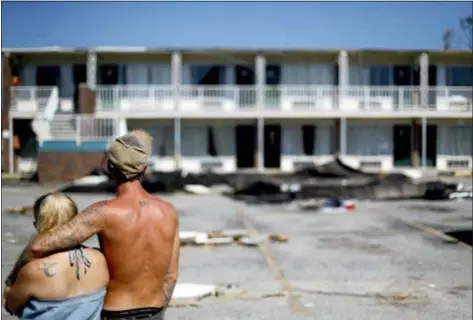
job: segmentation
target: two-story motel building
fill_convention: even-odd
[[[3,49],[4,70],[3,75],[4,98],[2,104],[4,158],[4,168],[11,172],[32,169],[37,165],[42,180],[59,180],[76,178],[101,165],[108,142],[115,136],[136,128],[146,129],[154,138],[154,148],[150,166],[157,170],[197,172],[210,169],[222,172],[233,172],[243,169],[292,171],[302,165],[327,161],[338,155],[349,165],[379,170],[390,170],[397,167],[435,168],[439,170],[472,169],[472,103],[473,59],[470,51],[393,51],[367,50],[354,51],[276,50],[155,50],[144,48],[59,48]]]

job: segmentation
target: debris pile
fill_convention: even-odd
[[[226,194],[238,200],[253,203],[287,203],[295,200],[322,199],[329,201],[344,201],[348,199],[367,200],[394,200],[417,199],[437,200],[468,199],[473,198],[473,190],[466,190],[462,185],[447,183],[437,178],[433,178],[428,181],[419,178],[419,171],[417,177],[413,172],[382,174],[367,173],[344,164],[338,157],[333,160],[322,165],[311,165],[303,168],[293,173],[277,173],[273,174],[247,173],[218,174],[210,171],[197,174],[191,174],[180,171],[168,172],[150,172],[145,175],[142,180],[143,187],[150,193],[159,193],[184,192],[201,195],[212,193],[221,193]],[[89,192],[96,193],[105,192],[109,193],[114,192],[114,183],[104,170],[95,170],[91,176],[85,177],[72,182],[59,190],[63,192]]]
[[[247,246],[257,246],[262,244],[267,241],[276,242],[288,242],[288,236],[281,234],[251,234],[245,229],[240,230],[224,230],[208,232],[186,231],[181,231],[179,234],[180,242],[182,246],[188,245],[203,246],[212,246],[236,244]]]

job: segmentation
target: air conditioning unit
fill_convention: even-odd
[[[294,170],[298,170],[302,169],[306,167],[310,167],[314,166],[314,161],[310,161],[308,160],[306,161],[293,161],[293,166]]]
[[[331,110],[333,105],[331,99],[326,97],[322,98],[318,98],[307,96],[297,96],[293,97],[284,97],[282,100],[282,109],[285,110]]]
[[[448,160],[447,163],[447,168],[450,169],[469,169],[470,167],[470,161],[466,159],[460,159],[458,160]]]
[[[204,171],[212,171],[216,169],[222,169],[223,167],[223,162],[219,160],[209,160],[207,161],[202,161],[201,164],[201,170]]]
[[[382,167],[382,162],[378,160],[375,160],[371,161],[360,161],[360,168],[367,169],[381,169]]]
[[[471,101],[469,101],[467,97],[466,97],[458,95],[454,96],[450,96],[438,97],[437,100],[437,109],[440,111],[468,111],[469,107],[471,107]]]
[[[210,110],[221,111],[225,110],[226,111],[234,110],[235,109],[235,105],[232,100],[223,98],[207,98],[203,100],[202,105],[203,109]]]
[[[386,97],[370,97],[368,98],[361,98],[358,102],[358,106],[359,110],[374,111],[392,111],[393,109],[393,102],[392,98]]]

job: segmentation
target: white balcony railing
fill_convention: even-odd
[[[146,111],[169,111],[176,110],[176,101],[179,100],[180,109],[188,111],[205,110],[231,110],[241,108],[254,108],[256,105],[256,89],[252,86],[181,86],[176,90],[171,86],[154,86],[132,85],[125,85],[123,86],[97,86],[96,92],[97,110],[105,111],[128,110],[133,110],[133,112]]]
[[[22,112],[26,113],[30,112],[32,113],[43,112],[47,107],[51,97],[57,91],[57,87],[25,86],[21,86],[17,87],[10,87],[11,97],[11,103],[10,110],[13,112]]]
[[[258,91],[256,86],[240,86],[232,85],[210,86],[200,86],[184,85],[176,89],[170,85],[159,86],[135,85],[122,85],[118,86],[97,86],[96,95],[96,106],[98,112],[131,113],[142,113],[158,111],[178,111],[197,112],[201,111],[214,112],[257,110],[269,110],[285,112],[308,111],[306,110],[322,111],[358,112],[362,113],[373,112],[398,112],[421,111],[464,112],[469,114],[472,110],[472,90],[468,87],[437,87],[422,91],[420,87],[370,86],[349,86],[343,90],[336,86],[297,85],[267,86],[262,89],[263,104],[258,105],[257,101]],[[13,87],[12,92],[12,111],[44,111],[53,91],[53,87]]]
[[[83,141],[87,141],[110,140],[119,135],[118,129],[119,123],[118,117],[97,117],[97,115],[56,115],[50,123],[50,135],[43,140],[74,140],[79,143]]]
[[[451,87],[438,87],[429,89],[427,93],[422,91],[420,87],[378,86],[350,86],[344,90],[340,90],[337,86],[301,86],[297,85],[267,86],[263,89],[264,106],[257,106],[257,90],[255,86],[235,86],[231,85],[211,86],[192,86],[187,85],[179,87],[176,93],[171,86],[98,86],[97,91],[97,104],[98,110],[121,111],[130,110],[134,112],[156,110],[176,110],[178,105],[180,111],[226,111],[249,110],[260,108],[270,110],[293,111],[303,110],[365,112],[378,112],[387,111],[391,112],[414,111],[471,111],[472,105],[472,99],[471,88]]]
[[[440,111],[450,111],[471,112],[473,108],[473,93],[471,87],[439,87],[430,89],[428,95],[429,107],[433,108]]]

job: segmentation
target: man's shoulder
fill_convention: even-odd
[[[156,197],[155,196],[156,202],[157,200],[164,214],[168,215],[173,218],[177,218],[178,217],[177,212],[177,210],[173,204],[160,198]]]

